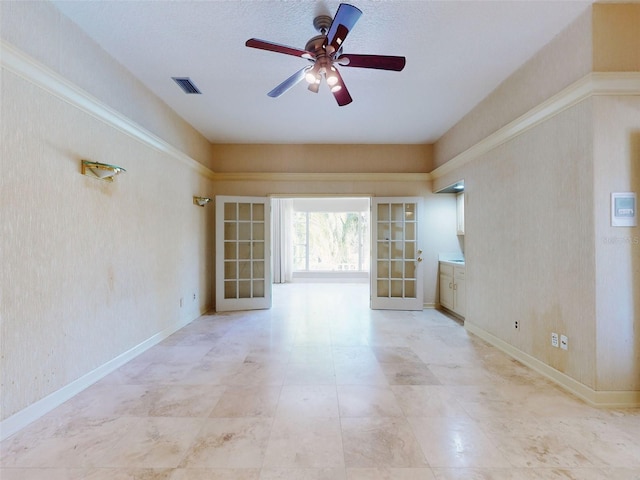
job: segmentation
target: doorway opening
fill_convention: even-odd
[[[370,197],[292,197],[290,198],[272,198],[272,266],[274,284],[285,283],[356,283],[369,284],[371,239],[370,224]]]
[[[349,197],[322,197],[313,209],[310,205],[310,197],[303,198],[308,206],[298,208],[298,230],[294,229],[294,198],[278,198],[235,196],[216,196],[216,311],[227,311],[271,308],[272,284],[293,283],[296,261],[298,266],[300,277],[312,278],[317,283],[320,279],[343,282],[359,277],[370,290],[370,307],[374,309],[419,310],[423,308],[423,276],[421,272],[422,253],[418,241],[421,197],[354,197],[360,201],[364,198],[366,207],[345,208],[344,204]],[[329,233],[329,237],[317,236],[311,228],[318,210],[326,214],[318,224],[324,225]],[[298,242],[298,254],[294,259],[294,240]],[[370,218],[367,216],[370,201]],[[349,244],[356,248],[345,248]]]

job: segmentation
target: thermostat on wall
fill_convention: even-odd
[[[625,192],[623,193],[612,193],[611,208],[612,206],[611,221],[611,226],[629,226],[633,227],[637,226],[637,222],[636,193],[632,192]]]

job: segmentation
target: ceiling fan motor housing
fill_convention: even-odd
[[[326,39],[326,35],[321,34],[313,37],[307,42],[305,46],[305,50],[312,53],[317,57],[322,55],[326,53],[324,50],[324,46]]]

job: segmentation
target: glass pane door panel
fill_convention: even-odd
[[[377,235],[377,239],[380,240],[389,240],[390,236],[390,226],[388,223],[384,223],[378,222],[377,228],[378,230]]]
[[[389,205],[387,204],[379,204],[377,208],[377,217],[378,221],[388,221],[390,220],[389,211]]]
[[[252,239],[255,240],[264,240],[265,229],[263,223],[254,223],[253,226]]]
[[[251,240],[252,236],[252,227],[251,223],[247,222],[243,222],[238,224],[238,239],[241,240]]]
[[[389,281],[387,280],[378,280],[377,283],[377,287],[378,295],[382,297],[388,297],[389,295]]]
[[[255,259],[259,260],[264,259],[264,243],[262,242],[253,242],[252,247],[253,251],[252,252],[252,258]]]
[[[224,206],[224,220],[227,221],[235,221],[237,218],[237,207],[235,203],[226,203]]]
[[[242,261],[238,262],[238,278],[241,279],[250,279],[251,277],[251,262],[247,261]]]
[[[237,258],[236,255],[237,243],[233,242],[225,242],[224,247],[224,256],[225,260],[229,260]]]
[[[385,241],[386,242],[378,242],[377,245],[377,258],[380,259],[390,259],[390,252],[389,243]]]
[[[251,219],[251,204],[247,203],[239,203],[238,206],[238,220],[243,221],[250,221]]]
[[[410,279],[415,279],[417,270],[414,260],[409,262],[404,262],[404,274],[405,278]]]
[[[390,247],[391,252],[390,257],[392,259],[399,259],[404,258],[404,252],[403,254],[404,247],[404,243],[402,242],[391,242]]]
[[[237,238],[237,227],[236,223],[233,223],[225,222],[225,231],[224,236],[225,240],[236,240]]]
[[[251,243],[247,242],[240,242],[237,244],[238,250],[238,258],[242,260],[250,259],[251,257]]]
[[[405,219],[408,221],[416,221],[416,217],[417,205],[414,203],[406,203],[405,206]]]
[[[225,273],[224,278],[227,279],[233,279],[237,278],[237,269],[236,262],[230,261],[225,261]]]
[[[391,278],[403,278],[403,270],[404,262],[400,261],[391,261]]]
[[[238,284],[238,298],[251,298],[251,281],[239,281]]]
[[[255,222],[263,222],[265,219],[265,206],[262,204],[253,204],[253,215],[252,220]]]
[[[391,226],[391,240],[396,241],[400,241],[404,240],[404,225],[400,223],[392,223]]]
[[[384,278],[386,279],[389,278],[390,274],[389,262],[385,260],[379,260],[377,264],[378,266],[377,278]]]
[[[391,220],[393,221],[402,222],[405,220],[404,209],[404,204],[399,203],[401,204],[391,204]]]
[[[416,240],[416,227],[415,223],[412,223],[409,222],[405,223],[405,236],[406,240]]]
[[[253,281],[253,296],[256,297],[260,297],[264,296],[264,281],[260,280],[257,280]]]
[[[404,283],[404,296],[407,297],[414,297],[416,296],[415,281],[406,280]]]
[[[254,261],[253,264],[253,274],[254,278],[260,278],[264,277],[265,270],[264,269],[264,262],[262,261]]]
[[[224,294],[225,298],[236,298],[237,296],[236,281],[235,280],[231,281],[225,282],[224,287]]]
[[[404,247],[405,251],[404,254],[404,258],[407,259],[414,259],[417,257],[415,256],[416,250],[415,243],[413,242],[405,242]]]
[[[404,296],[403,293],[403,281],[401,280],[393,280],[389,283],[391,283],[391,289],[390,296],[392,297],[401,298]]]

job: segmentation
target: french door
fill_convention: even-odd
[[[380,198],[372,197],[372,243],[371,286],[371,309],[416,310],[423,310],[423,277],[421,265],[422,259],[418,239],[421,197],[402,197]]]
[[[271,308],[270,238],[270,215],[267,197],[248,197],[216,196],[216,311],[227,311],[261,309]]]

